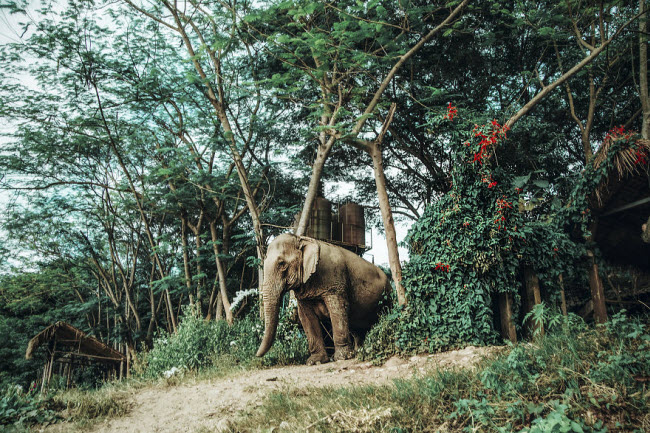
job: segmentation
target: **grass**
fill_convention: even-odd
[[[287,388],[271,393],[258,405],[245,410],[221,426],[233,432],[287,432],[302,431],[325,432],[425,432],[429,431],[504,432],[639,432],[650,431],[650,328],[647,320],[631,319],[616,314],[605,326],[589,327],[575,316],[554,316],[546,324],[547,334],[534,342],[515,345],[491,358],[482,360],[474,369],[440,369],[385,385],[348,387],[313,387]],[[169,378],[133,378],[90,391],[75,390],[61,391],[50,396],[50,409],[55,408],[71,429],[81,429],[100,420],[125,414],[129,411],[134,393],[143,388],[181,386],[238,375],[247,370],[263,367],[260,363],[242,363],[225,354],[210,367],[182,372]],[[204,433],[212,430],[203,428]]]
[[[481,432],[602,432],[606,431],[639,432],[650,431],[650,391],[646,383],[650,376],[650,333],[646,322],[628,319],[620,315],[614,317],[605,327],[589,328],[576,318],[554,318],[549,333],[534,344],[526,343],[515,346],[492,359],[485,359],[476,370],[438,370],[419,377],[395,381],[393,385],[344,388],[311,388],[293,389],[272,393],[261,405],[242,414],[233,422],[231,430],[239,432],[262,432],[274,427],[276,432],[311,431],[320,432],[400,432],[454,431]]]
[[[226,355],[216,360],[215,365],[197,370],[183,371],[168,378],[160,377],[153,379],[135,375],[128,379],[114,382],[108,382],[96,389],[78,389],[60,390],[49,393],[45,398],[48,412],[56,413],[58,419],[67,422],[63,427],[66,431],[82,431],[101,421],[108,419],[122,416],[128,413],[132,407],[134,394],[144,389],[158,388],[162,389],[179,386],[189,386],[210,380],[216,380],[238,375],[248,370],[261,367],[261,361],[257,364],[253,362],[240,364]],[[30,430],[15,425],[11,431],[21,432]]]

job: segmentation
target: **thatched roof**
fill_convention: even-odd
[[[650,174],[648,162],[650,158],[650,140],[639,139],[632,147],[619,150],[613,157],[613,164],[607,177],[597,188],[592,199],[592,211],[597,220],[595,240],[604,256],[614,263],[633,266],[650,271],[650,244],[642,242],[642,227],[650,215]],[[598,167],[606,158],[615,140],[610,139],[605,141],[594,157],[594,164]],[[645,152],[646,157],[640,160],[639,156]]]
[[[640,139],[635,141],[635,146],[619,150],[613,157],[613,165],[608,177],[596,190],[596,197],[598,201],[598,207],[603,206],[603,200],[608,198],[610,187],[618,179],[619,181],[627,177],[645,173],[647,177],[648,169],[648,165],[639,162],[638,152],[645,152],[647,156],[646,160],[650,158],[650,140]],[[615,139],[606,139],[598,150],[594,156],[594,166],[597,168],[605,161]]]
[[[100,360],[106,362],[120,362],[125,360],[125,356],[94,337],[88,335],[82,331],[63,321],[59,321],[43,330],[30,340],[26,352],[26,359],[32,358],[34,352],[41,344],[50,342],[55,339],[61,346],[74,347],[75,351],[74,355]]]

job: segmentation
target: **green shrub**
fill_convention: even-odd
[[[195,314],[188,308],[184,312],[176,333],[172,334],[163,333],[154,340],[153,349],[146,354],[143,359],[144,369],[143,375],[150,378],[209,367],[221,367],[237,364],[246,365],[253,362],[264,332],[264,326],[255,311],[243,318],[235,320],[233,325],[229,326],[226,321],[206,321]],[[272,348],[260,362],[264,365],[284,365],[304,362],[308,354],[306,338],[299,326],[286,319],[287,312],[283,310],[278,327],[274,344]]]
[[[301,364],[305,362],[309,354],[306,336],[298,323],[294,322],[290,319],[292,305],[289,305],[281,314],[275,340],[272,347],[263,359],[263,365],[269,366],[274,365],[280,365]],[[262,330],[263,326],[260,325],[259,329]],[[255,348],[257,350],[258,343]]]
[[[611,317],[611,319],[603,325],[608,339],[616,344],[602,349],[598,354],[598,362],[590,375],[594,380],[611,386],[620,383],[630,386],[636,382],[636,377],[646,378],[650,377],[650,331],[646,325],[640,321],[627,319],[624,310]]]
[[[399,314],[393,313],[382,315],[379,320],[366,335],[363,345],[358,352],[358,357],[362,360],[370,360],[375,364],[379,364],[383,362],[388,358],[396,353],[395,338],[395,326],[399,319]]]
[[[49,409],[50,400],[47,396],[40,395],[34,383],[29,391],[24,392],[20,386],[13,385],[5,387],[2,391],[0,402],[0,426],[7,426],[7,430],[17,430],[35,424],[46,424],[52,422],[57,418],[55,412]]]

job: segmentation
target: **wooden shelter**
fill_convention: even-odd
[[[594,219],[591,229],[593,239],[605,259],[610,263],[633,268],[646,275],[650,274],[650,244],[642,241],[642,227],[650,215],[650,168],[648,164],[650,157],[650,140],[638,139],[634,146],[619,150],[613,157],[613,163],[607,177],[597,188],[591,198],[591,209]],[[590,282],[595,320],[600,323],[604,322],[607,318],[605,306],[607,302],[602,280],[596,263],[592,260],[590,275]],[[606,140],[595,155],[594,164],[598,167],[607,157],[614,140]]]
[[[103,370],[105,377],[115,376],[119,373],[120,379],[124,372],[126,358],[123,354],[71,325],[63,321],[59,321],[43,330],[30,340],[26,352],[26,359],[31,359],[35,351],[42,345],[46,346],[47,354],[46,362],[43,369],[41,390],[45,390],[48,386],[52,376],[55,364],[59,364],[59,372],[67,377],[67,387],[70,383],[73,369],[80,366],[97,365]]]
[[[619,150],[613,157],[613,164],[605,180],[599,184],[590,198],[590,206],[594,221],[591,227],[592,239],[598,247],[603,257],[610,263],[634,269],[641,278],[637,279],[634,289],[628,289],[628,293],[616,293],[616,299],[608,298],[593,251],[588,252],[591,299],[583,309],[581,316],[593,312],[595,321],[600,324],[607,320],[606,303],[635,304],[629,297],[645,296],[650,294],[650,244],[642,238],[642,225],[647,224],[646,233],[650,231],[650,140],[639,139],[633,146]],[[540,302],[542,297],[538,278],[533,269],[523,268],[524,286],[521,295],[523,314],[528,313]],[[499,311],[500,332],[503,338],[516,342],[516,329],[512,320],[513,298],[511,294],[499,294],[496,301]],[[607,139],[594,156],[594,163],[597,168],[604,162],[610,152],[615,139]],[[561,274],[560,276],[560,297],[562,312],[567,315],[567,303]],[[537,330],[534,324],[528,323],[528,332],[531,336]]]

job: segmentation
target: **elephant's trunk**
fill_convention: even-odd
[[[263,339],[255,356],[261,357],[265,355],[271,347],[273,343],[277,329],[279,314],[279,303],[282,292],[279,290],[275,293],[267,287],[263,289],[264,314],[265,320],[265,331]]]

